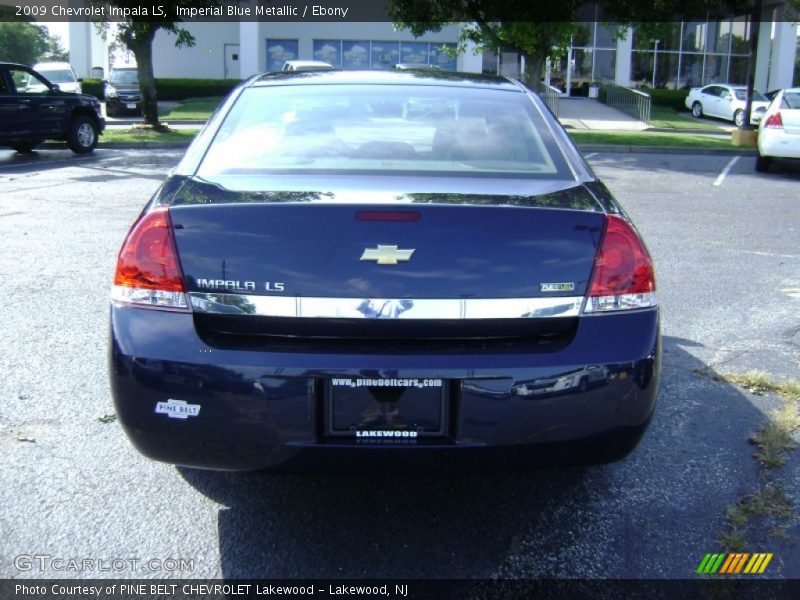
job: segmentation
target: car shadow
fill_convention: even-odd
[[[631,153],[621,152],[583,152],[591,157],[589,161],[593,168],[609,166],[616,170],[630,171],[638,174],[642,172],[689,175],[706,175],[713,180],[734,155],[723,152],[708,154],[672,153],[668,148],[663,152],[636,153],[635,148]],[[742,156],[732,174],[745,175],[773,180],[797,181],[800,177],[800,160],[774,159],[769,173],[760,173],[755,170],[755,155],[750,156]],[[600,177],[612,188],[614,177],[604,177]]]
[[[170,168],[174,167],[180,157],[180,153],[176,152],[158,153],[151,150],[144,156],[138,152],[129,156],[125,150],[98,148],[93,153],[85,155],[76,155],[65,146],[63,150],[58,148],[49,147],[35,150],[27,154],[0,151],[0,176],[8,176],[46,173],[62,169],[79,167],[84,170],[97,171],[97,174],[70,176],[69,181],[90,183],[107,181],[123,178],[149,179],[155,181],[162,182]],[[157,172],[146,172],[157,168]]]
[[[705,553],[719,550],[717,536],[724,528],[725,508],[756,486],[757,471],[747,439],[763,421],[769,398],[749,396],[737,388],[704,375],[708,367],[692,355],[695,341],[664,337],[662,382],[654,421],[637,449],[625,461],[596,467],[547,469],[516,473],[389,477],[284,475],[203,471],[179,467],[179,474],[197,490],[222,506],[218,514],[219,554],[224,578],[453,578],[520,577],[691,577]]]

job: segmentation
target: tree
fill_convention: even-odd
[[[429,31],[439,31],[450,22],[464,24],[460,31],[457,52],[464,52],[469,42],[475,43],[477,50],[489,49],[495,51],[500,48],[515,51],[525,59],[524,79],[530,86],[538,82],[546,59],[569,46],[572,36],[581,34],[581,24],[573,20],[579,9],[588,5],[587,0],[561,0],[557,2],[534,3],[529,0],[390,0],[386,10],[397,25],[408,29],[417,37]],[[523,14],[531,20],[523,22],[510,19]],[[505,15],[509,20],[502,20]]]
[[[59,36],[49,33],[48,27],[40,26],[44,34],[47,48],[40,60],[43,61],[58,61],[69,62],[69,53],[65,50],[61,44],[61,40]]]
[[[128,10],[132,15],[117,24],[117,39],[135,55],[142,99],[142,108],[144,123],[156,129],[163,129],[158,117],[157,102],[157,93],[153,68],[152,44],[157,32],[163,30],[176,36],[175,47],[194,46],[195,40],[191,33],[180,26],[181,20],[174,16],[177,7],[207,7],[215,3],[202,0],[175,0],[165,9],[166,15],[138,14],[142,9],[140,0],[90,0],[95,4],[112,6]],[[107,28],[107,22],[97,24],[102,29]]]
[[[8,61],[29,65],[37,62],[48,50],[47,36],[43,29],[31,23],[22,21],[13,21],[11,22],[0,22],[0,57]]]
[[[410,29],[416,37],[430,31],[439,31],[448,23],[466,24],[461,30],[457,52],[463,52],[470,41],[476,44],[478,50],[503,48],[514,51],[525,58],[524,80],[530,85],[538,82],[545,59],[564,52],[572,37],[581,34],[579,21],[596,21],[595,8],[600,10],[604,21],[620,23],[620,35],[627,26],[641,26],[654,32],[670,22],[685,20],[701,20],[721,14],[742,14],[751,12],[754,0],[618,0],[559,0],[555,2],[533,2],[529,0],[389,0],[388,9],[390,17],[401,27]],[[800,6],[800,0],[785,0],[785,5]],[[519,21],[520,16],[525,16],[526,22]]]

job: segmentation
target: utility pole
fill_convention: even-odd
[[[661,41],[657,39],[652,41],[654,42],[654,52],[653,69],[652,84],[652,88],[655,89],[656,85],[656,76],[657,62],[658,48]]]
[[[746,75],[746,102],[744,110],[744,119],[740,129],[745,130],[752,130],[751,119],[752,103],[754,84],[756,55],[757,51],[763,0],[755,0],[753,11],[751,15],[750,24],[751,30],[749,44],[749,52]]]

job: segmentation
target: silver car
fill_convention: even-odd
[[[699,88],[692,88],[685,101],[686,107],[691,110],[694,117],[699,118],[703,116],[715,117],[734,122],[737,127],[741,127],[744,122],[744,112],[746,100],[746,86],[723,84],[712,84]],[[769,100],[761,93],[754,89],[751,113],[751,123],[756,124],[760,121],[769,104]]]

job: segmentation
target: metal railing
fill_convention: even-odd
[[[620,86],[611,82],[602,82],[601,87],[600,100],[609,106],[628,114],[646,124],[649,124],[651,113],[651,96],[644,92],[637,90]]]
[[[559,99],[561,95],[561,91],[554,87],[544,83],[545,82],[538,82],[535,88],[536,92],[548,107],[555,117],[558,117]]]

